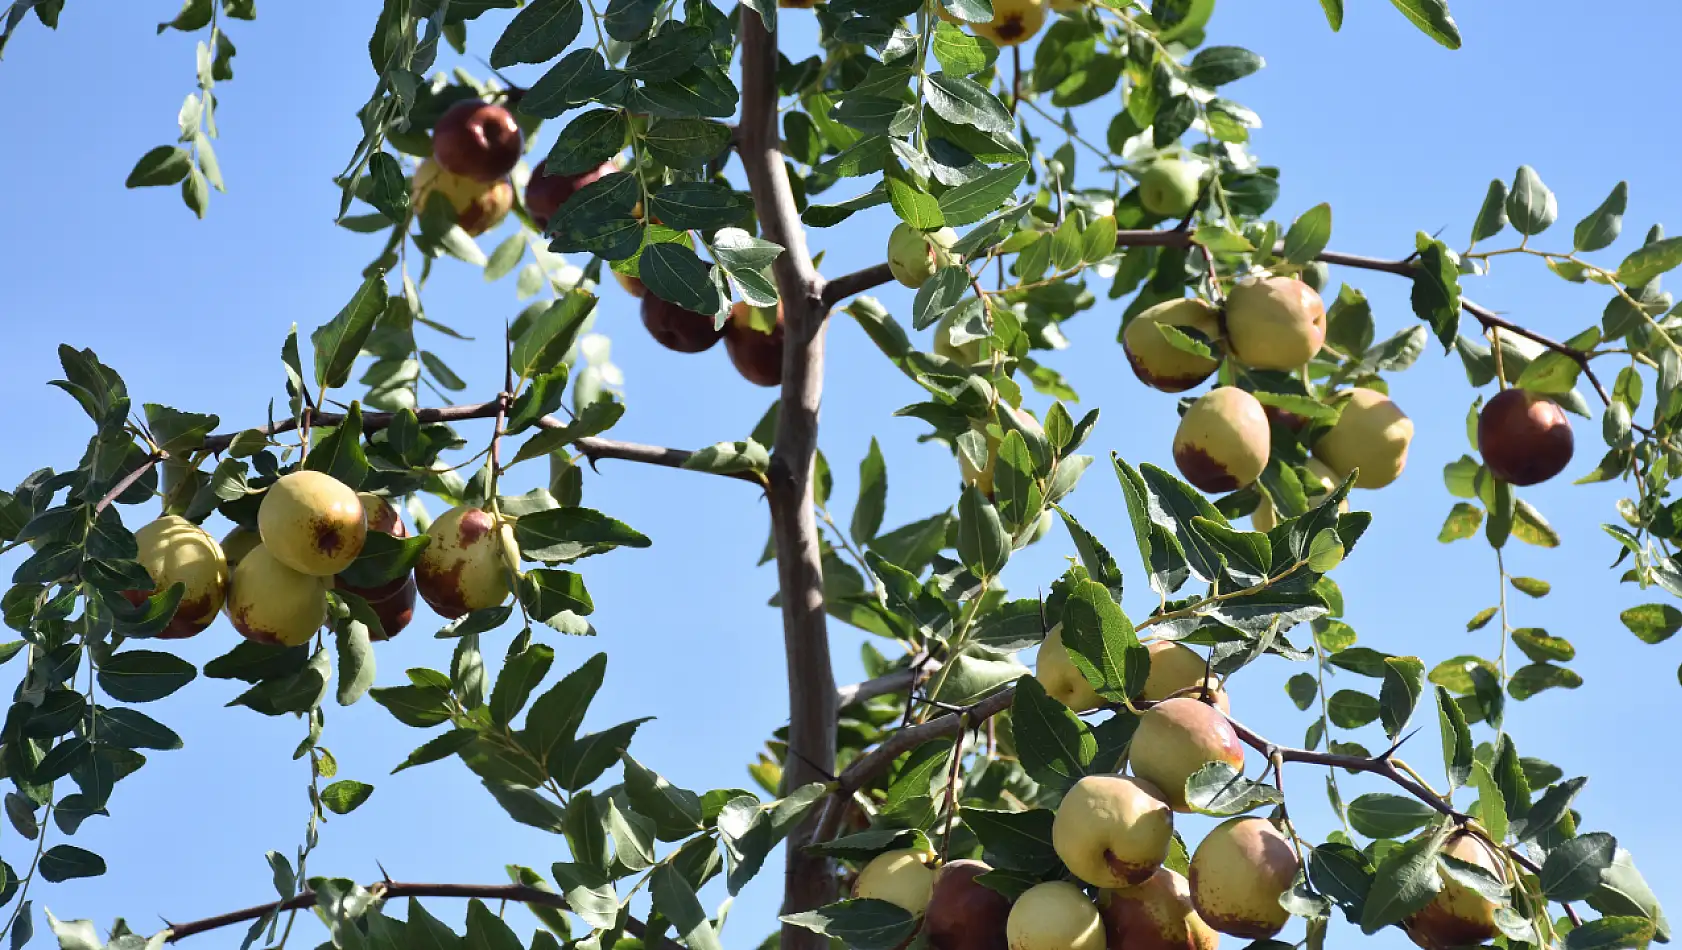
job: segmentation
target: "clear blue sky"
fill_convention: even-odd
[[[0,167],[9,238],[0,261],[0,405],[0,483],[9,486],[39,465],[73,466],[88,435],[84,416],[53,388],[58,343],[90,346],[125,376],[133,396],[250,425],[283,390],[277,350],[289,324],[316,327],[346,300],[379,240],[334,229],[335,175],[356,143],[353,113],[372,84],[365,48],[377,4],[264,4],[257,24],[234,23],[236,79],[221,86],[219,155],[230,188],[198,222],[171,189],[124,191],[122,181],[139,154],[174,137],[176,108],[193,86],[192,38],[152,31],[176,6],[69,3],[57,35],[26,22],[0,66],[9,132]],[[1331,34],[1314,2],[1221,4],[1211,41],[1246,45],[1267,57],[1267,69],[1226,91],[1264,117],[1254,141],[1264,161],[1284,167],[1281,218],[1325,200],[1335,208],[1334,248],[1378,255],[1405,255],[1417,230],[1437,231],[1460,247],[1489,180],[1531,163],[1560,196],[1561,226],[1538,243],[1551,247],[1622,178],[1631,182],[1631,208],[1612,263],[1657,219],[1682,228],[1671,46],[1682,17],[1671,3],[1628,4],[1615,16],[1586,16],[1577,2],[1454,3],[1467,43],[1458,54],[1434,46],[1382,2],[1352,4],[1343,34]],[[630,521],[656,543],[586,563],[599,639],[554,642],[563,669],[604,648],[613,659],[591,725],[654,714],[632,751],[675,782],[697,789],[748,784],[743,767],[786,714],[773,570],[754,567],[767,530],[764,502],[737,482],[607,461],[587,482],[585,503]],[[106,877],[44,888],[32,896],[64,918],[127,916],[139,930],[270,899],[266,849],[291,854],[304,830],[306,767],[289,759],[303,723],[221,708],[239,684],[202,680],[150,709],[187,740],[118,787],[110,819],[91,819],[74,840],[110,861]],[[1578,801],[1587,825],[1627,842],[1661,899],[1682,894],[1678,825],[1650,814],[1651,791],[1677,781],[1678,646],[1644,647],[1616,622],[1619,609],[1648,599],[1607,570],[1615,548],[1596,526],[1612,519],[1619,487],[1570,488],[1564,479],[1524,493],[1551,518],[1568,545],[1552,552],[1514,545],[1509,567],[1555,584],[1546,601],[1516,600],[1514,624],[1547,627],[1577,644],[1584,687],[1513,705],[1509,722],[1521,750],[1594,778]],[[1448,505],[1440,468],[1466,451],[1463,420],[1471,398],[1458,362],[1433,350],[1392,386],[1419,429],[1406,475],[1390,489],[1356,496],[1377,521],[1338,577],[1363,644],[1436,661],[1465,651],[1494,652],[1495,632],[1464,633],[1465,620],[1497,596],[1494,557],[1478,540],[1443,547],[1434,539]],[[562,843],[509,821],[463,768],[450,763],[386,775],[422,737],[369,702],[328,710],[325,741],[347,775],[377,785],[369,805],[324,827],[314,871],[371,880],[377,859],[398,879],[497,882],[507,861],[542,867],[565,855]],[[888,414],[919,397],[847,318],[833,324],[822,436],[843,512],[856,491],[855,467],[875,434],[890,464],[889,525],[930,515],[954,498],[955,465],[943,449],[914,442],[922,424]],[[689,358],[657,348],[640,327],[632,300],[608,286],[599,323],[627,377],[629,412],[615,435],[685,447],[745,437],[770,397],[736,377],[721,350]],[[1067,326],[1075,347],[1050,359],[1105,416],[1088,447],[1167,465],[1174,402],[1135,383],[1114,340],[1121,306],[1106,302]],[[1605,291],[1570,286],[1528,265],[1507,264],[1468,292],[1525,323],[1562,338],[1597,320]],[[427,293],[430,313],[487,341],[519,310],[510,281],[487,287],[473,269],[445,261]],[[1285,699],[1286,662],[1271,658],[1234,681],[1234,713],[1265,734],[1296,743],[1309,720]],[[890,220],[884,208],[810,239],[832,274],[874,262]],[[1071,507],[1123,557],[1132,550],[1115,478],[1097,464]],[[450,644],[431,639],[425,617],[378,653],[380,683],[399,683],[405,666],[447,667]],[[769,872],[738,902],[725,935],[736,946],[757,944],[773,921],[778,876]],[[1405,284],[1387,276],[1333,271],[1371,296],[1383,335],[1413,324]],[[1011,564],[1009,578],[1022,592],[1049,583],[1073,549],[1061,529]],[[496,389],[500,347],[431,340],[479,393]],[[1293,810],[1317,836],[1332,828],[1313,770],[1292,773]],[[181,648],[196,663],[226,651],[238,636],[223,622]],[[1599,458],[1599,421],[1577,421],[1579,456],[1567,475],[1580,476]],[[856,679],[858,633],[831,627],[840,681]],[[1442,772],[1427,718],[1410,759],[1433,778]],[[26,844],[7,829],[0,852],[21,869]],[[787,13],[791,37],[811,38],[801,13]],[[904,315],[910,295],[887,289],[881,299]],[[499,656],[507,633],[486,637],[486,656]],[[1133,594],[1145,590],[1134,563],[1124,560]],[[477,26],[470,41],[487,51],[494,33]],[[1348,795],[1382,786],[1346,779]]]

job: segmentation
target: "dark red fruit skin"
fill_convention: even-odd
[[[558,209],[580,189],[618,170],[611,162],[606,162],[597,168],[579,175],[546,175],[544,163],[539,163],[534,170],[525,192],[525,207],[532,220],[540,229],[547,228],[550,219]]]
[[[688,310],[660,299],[652,293],[646,293],[641,300],[640,310],[644,326],[658,343],[675,351],[685,353],[699,353],[714,346],[724,335],[722,328],[715,328],[713,317]]]
[[[749,309],[745,303],[737,303],[725,328],[725,346],[732,363],[741,375],[750,382],[763,387],[779,386],[782,380],[784,327],[781,308],[779,304],[775,329],[770,333],[761,332],[749,323]]]
[[[1479,417],[1478,433],[1480,449],[1486,466],[1497,478],[1512,485],[1529,486],[1548,480],[1561,472],[1569,463],[1574,453],[1574,436],[1568,419],[1560,405],[1542,396],[1521,389],[1506,389],[1486,403]]]
[[[1241,487],[1237,480],[1219,463],[1202,449],[1190,446],[1182,446],[1174,448],[1173,457],[1185,480],[1204,492],[1214,494],[1234,491]]]
[[[381,622],[382,634],[370,638],[376,641],[388,640],[402,631],[412,619],[417,599],[417,586],[412,573],[404,575],[395,582],[396,588],[380,599],[368,598],[370,607]]]
[[[439,119],[434,128],[433,143],[434,157],[445,170],[484,182],[491,182],[508,174],[517,163],[523,151],[523,138],[512,112],[502,106],[470,98],[451,106]]]
[[[966,859],[949,862],[937,872],[931,898],[924,917],[923,931],[932,950],[1007,950],[1006,923],[1011,905],[1009,898],[976,881],[977,876],[991,869],[984,862]]]

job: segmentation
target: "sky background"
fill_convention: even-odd
[[[291,323],[307,334],[346,301],[381,239],[335,229],[333,182],[357,140],[354,113],[373,84],[365,47],[378,4],[265,3],[257,23],[233,22],[236,80],[221,85],[219,156],[229,188],[197,222],[172,188],[126,192],[122,180],[142,152],[174,139],[176,108],[193,86],[193,37],[152,30],[176,12],[173,0],[68,6],[56,35],[27,21],[0,66],[8,132],[0,157],[0,192],[10,235],[0,256],[0,445],[0,483],[9,487],[38,466],[72,467],[89,435],[87,419],[50,381],[60,342],[91,348],[125,377],[133,399],[222,414],[224,427],[254,424],[283,393],[278,346]],[[1466,48],[1442,50],[1379,1],[1352,4],[1343,33],[1332,34],[1313,0],[1221,4],[1209,40],[1244,45],[1266,56],[1267,69],[1222,91],[1263,115],[1253,143],[1264,162],[1282,167],[1281,221],[1323,200],[1334,207],[1334,249],[1401,257],[1421,229],[1462,247],[1488,182],[1528,162],[1558,194],[1562,221],[1536,246],[1568,245],[1570,228],[1622,178],[1632,185],[1624,238],[1601,257],[1612,267],[1655,221],[1682,222],[1675,176],[1679,115],[1667,89],[1682,10],[1661,2],[1624,5],[1619,16],[1586,16],[1577,2],[1455,3]],[[549,631],[559,674],[604,649],[612,660],[587,728],[652,714],[631,749],[640,760],[692,790],[749,785],[744,766],[787,715],[774,570],[755,567],[768,522],[763,499],[736,481],[607,461],[586,481],[585,502],[646,532],[655,546],[586,561],[599,638],[571,641]],[[1641,645],[1616,620],[1620,609],[1666,596],[1617,583],[1614,544],[1596,526],[1612,519],[1621,486],[1570,487],[1602,453],[1598,421],[1576,420],[1579,455],[1562,478],[1522,493],[1550,518],[1567,543],[1554,551],[1511,545],[1509,570],[1554,584],[1547,600],[1513,599],[1514,626],[1543,626],[1575,642],[1584,686],[1509,706],[1519,750],[1593,779],[1578,800],[1586,830],[1609,831],[1630,847],[1661,900],[1682,895],[1682,832],[1652,801],[1677,779],[1678,644]],[[109,819],[91,819],[72,841],[106,856],[106,876],[38,889],[31,896],[63,918],[126,916],[138,931],[271,899],[265,850],[293,854],[306,822],[306,766],[289,758],[305,724],[222,707],[242,684],[202,679],[148,710],[187,741],[118,786]],[[1376,521],[1337,577],[1362,644],[1435,662],[1462,652],[1495,653],[1497,631],[1464,632],[1465,620],[1497,598],[1495,557],[1480,539],[1443,546],[1434,539],[1450,503],[1439,472],[1467,450],[1463,420],[1473,397],[1457,360],[1434,348],[1390,385],[1418,428],[1406,474],[1393,487],[1353,497]],[[449,762],[387,775],[424,736],[369,702],[327,709],[325,738],[346,776],[377,786],[370,803],[325,825],[312,872],[375,880],[378,860],[396,879],[501,882],[509,861],[544,868],[565,855],[562,842],[508,820],[464,768]],[[849,319],[833,322],[821,443],[835,471],[836,511],[847,517],[859,460],[875,435],[889,461],[888,527],[933,514],[955,498],[956,466],[945,449],[915,442],[923,424],[889,414],[920,396]],[[1099,457],[1069,507],[1123,559],[1134,617],[1151,609],[1106,453],[1168,466],[1174,398],[1139,386],[1114,341],[1122,306],[1107,300],[1065,326],[1073,348],[1048,358],[1104,416],[1087,447]],[[772,397],[736,376],[721,349],[688,357],[660,349],[640,327],[633,301],[609,285],[597,320],[625,374],[629,411],[614,436],[682,448],[745,437]],[[425,339],[481,394],[498,388],[501,325],[519,311],[511,280],[487,286],[475,269],[446,260],[426,291],[427,311],[482,342]],[[1529,262],[1507,260],[1469,295],[1559,339],[1597,321],[1606,291],[1568,285]],[[1296,744],[1310,721],[1283,694],[1291,664],[1267,657],[1232,682],[1234,714],[1265,735]],[[879,261],[891,213],[882,207],[808,239],[831,275]],[[428,615],[378,651],[380,684],[400,683],[406,666],[448,667],[450,647]],[[738,900],[724,935],[731,946],[755,946],[773,925],[779,874],[769,870]],[[1062,528],[1011,562],[1006,581],[1025,594],[1055,579],[1072,548]],[[1381,338],[1415,323],[1402,280],[1333,269],[1372,298]],[[1317,840],[1334,827],[1315,769],[1293,769],[1292,811]],[[1441,785],[1433,710],[1424,704],[1408,759]],[[859,679],[858,631],[831,624],[838,682]],[[198,664],[228,650],[238,635],[223,620],[180,650]],[[784,14],[794,59],[812,47],[810,19]],[[3,828],[0,853],[21,871],[33,846]],[[473,50],[487,51],[504,19],[486,17],[469,32]],[[910,295],[894,287],[879,297],[908,324]],[[1388,790],[1383,781],[1344,778],[1345,795]],[[519,490],[544,477],[537,463],[511,476]],[[1108,115],[1088,108],[1088,133],[1100,140]],[[493,663],[513,630],[483,638]],[[449,903],[434,910],[458,924],[465,907]],[[1377,686],[1346,673],[1332,688]],[[197,939],[234,946],[239,930]],[[1381,745],[1376,724],[1352,738]],[[1393,929],[1379,945],[1406,945]]]

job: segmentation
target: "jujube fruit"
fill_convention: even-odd
[[[1555,402],[1539,394],[1511,387],[1499,393],[1484,406],[1479,416],[1478,431],[1479,448],[1486,466],[1498,479],[1515,486],[1529,486],[1551,479],[1568,465],[1574,452],[1574,435],[1564,410]]]
[[[223,552],[215,540],[199,526],[177,515],[165,515],[147,524],[134,533],[139,552],[136,558],[155,582],[152,590],[124,591],[125,596],[131,603],[140,604],[153,594],[180,583],[184,589],[174,615],[158,636],[167,639],[191,637],[208,627],[224,604],[229,578],[229,570]]]
[[[1102,699],[1071,660],[1061,638],[1060,623],[1048,633],[1038,650],[1035,676],[1048,694],[1077,713],[1094,709],[1103,704]]]
[[[641,298],[640,312],[643,324],[654,339],[666,348],[683,353],[696,353],[705,351],[717,343],[724,335],[724,328],[715,326],[714,317],[686,309],[649,293]]]
[[[995,0],[992,4],[994,15],[989,23],[968,24],[974,34],[985,37],[1001,47],[1017,46],[1032,38],[1043,27],[1046,17],[1045,0]]]
[[[1008,915],[1006,931],[1009,950],[1105,950],[1105,936],[1098,909],[1079,887],[1069,881],[1051,881],[1034,885],[1018,897]]]
[[[422,162],[415,172],[412,189],[412,202],[417,211],[424,211],[432,194],[440,195],[449,203],[456,215],[456,222],[469,236],[478,236],[501,223],[513,206],[513,186],[505,180],[486,182],[449,172],[432,159]]]
[[[921,915],[929,904],[935,880],[935,871],[928,866],[928,852],[912,849],[900,849],[879,854],[863,867],[854,882],[853,893],[854,898],[883,900],[900,907],[915,916]]]
[[[550,219],[563,204],[585,186],[619,170],[612,162],[605,162],[596,168],[577,175],[548,175],[541,161],[533,171],[525,192],[525,203],[526,211],[540,230],[547,228]]]
[[[1115,950],[1214,950],[1220,937],[1197,913],[1191,901],[1189,885],[1185,877],[1164,866],[1142,883],[1129,888],[1101,891],[1099,902],[1107,937],[1106,946]]]
[[[768,387],[780,385],[783,375],[784,323],[781,303],[774,308],[753,308],[745,302],[738,301],[732,307],[731,315],[726,324],[724,340],[727,353],[733,365],[744,378],[757,385]],[[772,323],[768,331],[758,324]]]
[[[1166,640],[1151,642],[1146,646],[1151,658],[1149,674],[1139,698],[1154,702],[1162,701],[1179,694],[1202,700],[1202,695],[1182,691],[1206,685],[1210,688],[1215,706],[1224,712],[1230,709],[1227,693],[1219,688],[1217,679],[1210,674],[1205,657],[1180,643]]]
[[[1139,197],[1141,203],[1148,212],[1161,217],[1181,217],[1190,212],[1196,203],[1200,192],[1201,173],[1196,165],[1176,159],[1156,161],[1146,169],[1139,178]]]
[[[1007,947],[1006,928],[1012,902],[1005,895],[977,881],[978,877],[992,868],[978,860],[964,859],[949,862],[936,870],[931,895],[924,913],[922,932],[932,950],[1003,950]]]
[[[353,489],[329,475],[311,470],[298,470],[283,476],[268,488],[259,507],[258,524],[262,542],[276,559],[299,572],[320,577],[329,577],[349,566],[361,552],[366,538],[367,524],[361,501]]]
[[[441,616],[454,619],[472,611],[501,605],[513,588],[518,566],[518,550],[511,521],[480,508],[462,505],[443,514],[430,525],[426,533],[432,539],[415,566],[415,578],[420,596]]]
[[[327,592],[330,582],[327,578],[298,572],[275,557],[266,544],[259,544],[242,558],[232,575],[228,599],[228,612],[235,629],[249,640],[272,645],[295,646],[306,644],[327,619]]]
[[[1344,404],[1339,421],[1314,444],[1313,453],[1331,469],[1340,481],[1359,468],[1355,486],[1368,489],[1382,488],[1392,483],[1404,469],[1414,429],[1413,423],[1388,396],[1371,389],[1358,388],[1338,394],[1333,400]]]
[[[1182,416],[1173,443],[1173,456],[1179,470],[1190,483],[1203,491],[1213,493],[1233,491],[1253,483],[1266,468],[1271,452],[1270,431],[1261,404],[1249,393],[1234,387],[1222,386],[1202,395]]]
[[[1189,873],[1191,898],[1198,915],[1213,929],[1236,937],[1258,939],[1272,937],[1282,929],[1290,916],[1278,900],[1294,883],[1300,865],[1292,843],[1268,820],[1255,817],[1238,817],[1222,823],[1208,833],[1193,854]]]
[[[523,150],[523,138],[517,122],[511,112],[502,106],[475,99],[468,99],[454,104],[438,119],[433,131],[433,157],[447,172],[484,182],[490,182],[508,174],[518,162]]]
[[[388,639],[402,631],[412,618],[417,599],[417,587],[411,571],[405,571],[402,575],[385,583],[371,587],[358,587],[339,580],[335,582],[338,588],[357,595],[365,599],[381,624],[381,630],[372,637],[376,640]],[[407,538],[409,533],[396,508],[387,498],[370,493],[359,493],[358,498],[362,502],[369,529],[398,538]]]
[[[1140,381],[1163,392],[1180,392],[1194,387],[1212,375],[1219,366],[1218,356],[1205,357],[1179,349],[1172,345],[1159,328],[1165,326],[1196,331],[1215,348],[1220,337],[1219,312],[1215,306],[1198,298],[1186,298],[1156,304],[1140,313],[1129,323],[1123,333],[1123,345],[1129,364]]]
[[[956,233],[949,227],[930,232],[921,231],[901,221],[890,232],[887,248],[887,261],[891,274],[902,284],[913,289],[919,288],[941,268],[954,262],[950,249],[957,241]]]
[[[1442,876],[1443,887],[1428,904],[1404,921],[1404,929],[1415,943],[1426,950],[1449,950],[1481,944],[1498,936],[1501,932],[1495,921],[1497,905],[1472,888],[1446,874]],[[1455,834],[1442,848],[1442,853],[1478,866],[1491,873],[1497,880],[1508,881],[1508,873],[1487,842],[1471,833],[1462,831]]]
[[[1146,881],[1162,864],[1168,855],[1173,835],[1172,813],[1156,788],[1139,779],[1118,775],[1089,775],[1080,779],[1064,796],[1056,812],[1051,836],[1056,854],[1076,877],[1098,887],[1125,887]]]
[[[1241,770],[1244,762],[1244,748],[1230,722],[1222,713],[1198,699],[1179,697],[1156,704],[1143,713],[1129,745],[1129,764],[1135,775],[1156,787],[1173,811],[1190,812],[1185,796],[1186,780],[1209,762],[1223,762]]]
[[[1312,478],[1302,481],[1307,503],[1310,510],[1319,505],[1341,482],[1334,472],[1318,459],[1309,459],[1303,467]],[[1264,496],[1251,516],[1253,529],[1264,532],[1271,530],[1279,521],[1276,510],[1270,500]],[[1348,512],[1349,505],[1346,497],[1339,505],[1340,512]]]
[[[1323,346],[1326,329],[1324,306],[1320,296],[1305,283],[1294,278],[1256,276],[1240,280],[1228,294],[1225,312],[1226,337],[1231,355],[1251,368],[1288,371],[1297,369],[1310,360]]]

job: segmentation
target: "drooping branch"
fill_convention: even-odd
[[[1568,357],[1577,363],[1603,402],[1610,405],[1610,396],[1591,368],[1589,353],[1507,320],[1488,308],[1462,297],[1460,307],[1487,330],[1494,329],[1515,334]],[[892,276],[885,264],[878,264],[836,278],[825,288],[824,299],[832,305],[849,296],[866,291],[891,281]],[[1315,258],[1320,262],[1413,278],[1420,265],[1412,259],[1392,260],[1325,250]],[[1194,244],[1195,233],[1187,229],[1176,228],[1169,230],[1122,230],[1117,232],[1116,247],[1189,247]]]
[[[570,911],[570,906],[561,894],[521,885],[494,885],[410,883],[384,881],[369,885],[368,890],[378,893],[385,900],[408,897],[420,898],[433,897],[508,901]],[[316,893],[307,889],[291,898],[254,906],[215,916],[178,924],[168,924],[169,935],[164,942],[173,943],[198,934],[287,911],[312,908],[316,902]],[[627,920],[625,930],[639,939],[646,938],[646,929],[642,921],[632,917]],[[677,945],[662,937],[656,945],[663,950],[678,950]]]
[[[772,264],[784,320],[783,374],[780,407],[769,475],[768,489],[781,602],[789,700],[789,750],[785,778],[788,789],[825,778],[835,759],[837,710],[824,604],[824,583],[813,488],[824,365],[824,336],[828,311],[823,282],[811,262],[780,148],[777,73],[779,60],[777,34],[747,5],[740,7],[741,117],[737,132],[738,148],[763,236],[784,248]],[[783,913],[793,913],[821,906],[833,897],[834,883],[828,860],[804,848],[816,823],[810,818],[791,834],[786,853]],[[799,927],[785,924],[781,936],[781,950],[825,950],[828,939]]]
[[[595,437],[583,437],[571,443],[593,463],[600,459],[616,459],[673,468],[683,468],[686,461],[695,454],[691,451]],[[415,414],[419,422],[427,424],[498,418],[506,413],[510,402],[505,396],[490,401],[456,406],[418,409]],[[167,456],[160,451],[152,453],[135,469],[124,476],[94,507],[102,511]],[[371,434],[388,428],[397,416],[394,412],[366,412],[362,418],[363,433]],[[229,448],[241,432],[214,434],[205,438],[203,448],[213,453],[219,453]],[[272,436],[295,430],[299,420],[287,419],[249,430]],[[311,410],[311,425],[332,426],[341,424],[346,416],[342,413]],[[536,421],[539,427],[550,429],[564,428],[568,423],[554,416],[545,416]],[[725,476],[759,484],[759,478],[751,472],[731,472]]]

